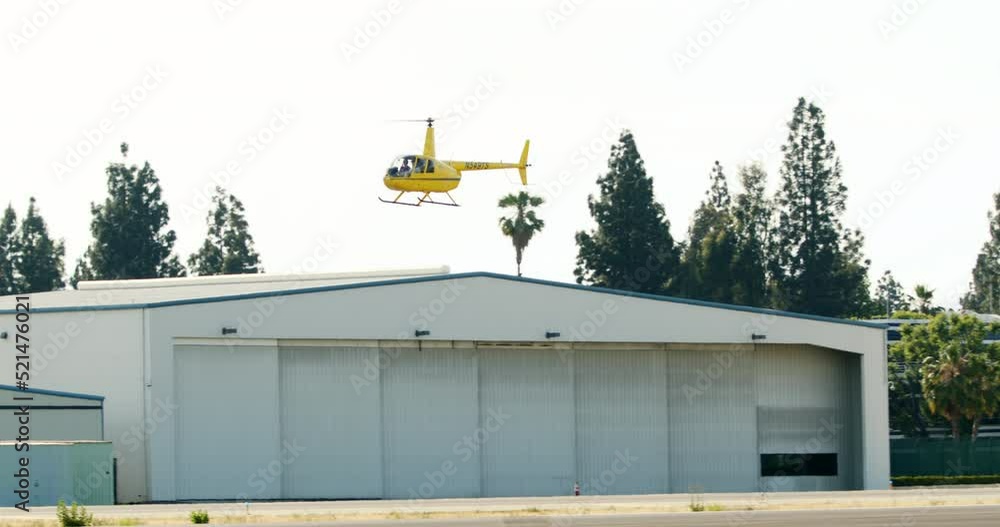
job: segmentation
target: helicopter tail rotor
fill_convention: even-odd
[[[522,184],[523,185],[527,185],[527,173],[526,168],[529,166],[527,162],[530,143],[530,140],[526,140],[521,154],[518,166],[518,170]]]

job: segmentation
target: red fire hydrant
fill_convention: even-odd
[[[580,495],[580,486],[578,482],[575,482],[574,485],[573,489],[575,497]]]

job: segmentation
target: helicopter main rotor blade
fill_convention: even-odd
[[[388,120],[384,122],[410,122],[417,123],[415,122],[425,123],[429,125],[427,126],[432,126],[437,119],[430,117],[422,119],[398,119]]]

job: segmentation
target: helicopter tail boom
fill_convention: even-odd
[[[531,165],[527,164],[527,159],[530,141],[526,140],[525,144],[518,163],[490,162],[468,161],[456,161],[448,160],[444,162],[459,172],[470,171],[508,169],[517,169],[519,173],[522,184],[527,186],[527,167]]]

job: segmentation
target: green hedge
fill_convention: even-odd
[[[961,476],[897,476],[890,478],[894,487],[923,486],[948,485],[973,485],[1000,484],[1000,475],[965,475]]]

